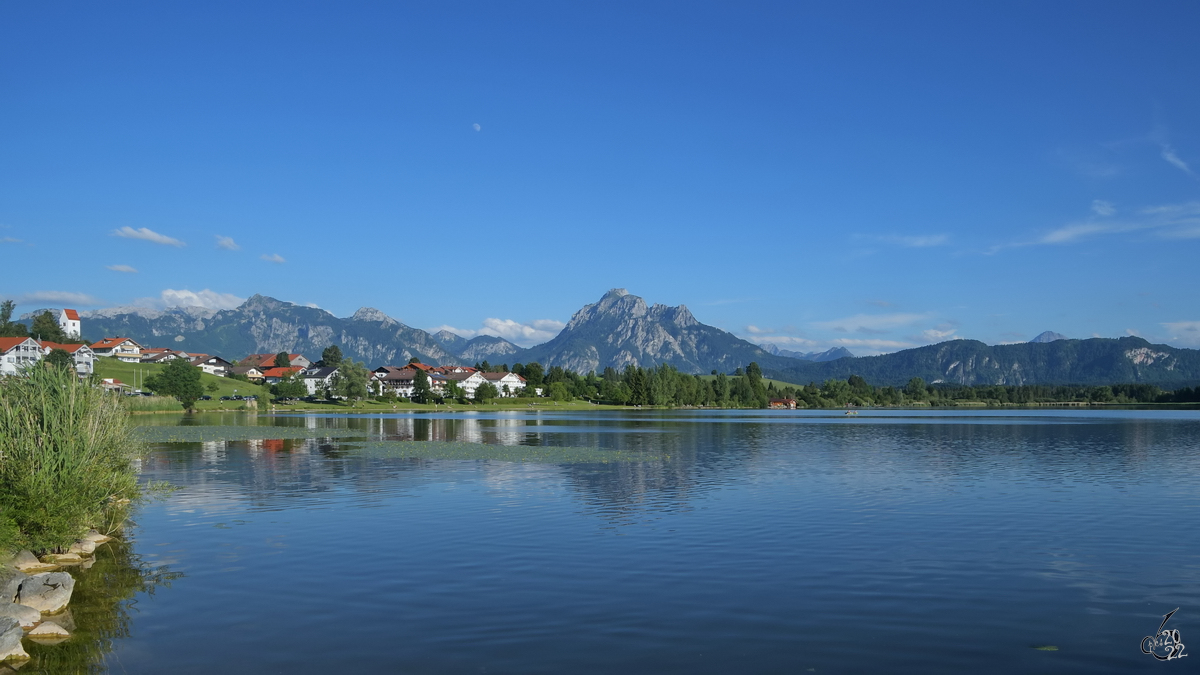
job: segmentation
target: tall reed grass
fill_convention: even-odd
[[[181,404],[173,397],[157,396],[146,397],[141,396],[122,396],[122,403],[128,410],[136,412],[161,412],[166,411],[183,412],[184,410]]]
[[[116,396],[77,378],[69,369],[33,367],[22,376],[0,378],[0,547],[11,551],[26,547],[36,552],[61,551],[92,527],[109,532],[119,528],[127,516],[128,504],[141,496],[134,461],[142,450],[131,434],[129,413]]]

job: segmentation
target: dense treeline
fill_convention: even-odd
[[[627,405],[736,407],[768,407],[770,399],[794,399],[799,407],[892,406],[915,405],[952,406],[969,403],[983,403],[991,405],[1029,405],[1045,403],[1111,403],[1200,402],[1200,387],[1165,392],[1155,385],[1125,384],[1098,386],[1074,385],[991,385],[974,387],[945,384],[928,385],[920,378],[913,378],[903,387],[874,387],[859,375],[804,385],[780,385],[765,379],[757,362],[728,376],[717,372],[710,376],[699,376],[682,373],[668,365],[646,368],[631,365],[620,371],[609,367],[598,375],[594,372],[582,375],[555,366],[546,371],[539,363],[514,364],[513,371],[525,378],[530,388],[542,388],[543,395],[559,400],[577,398]]]

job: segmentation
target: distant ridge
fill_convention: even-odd
[[[771,343],[762,343],[759,346],[770,354],[809,361],[819,362],[830,361],[842,358],[853,358],[855,355],[843,347],[835,347],[825,351],[819,352],[801,352],[782,349]]]

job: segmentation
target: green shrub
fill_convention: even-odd
[[[129,414],[117,396],[81,380],[67,369],[34,367],[25,376],[0,378],[0,538],[0,548],[13,550],[26,547],[36,552],[61,551],[92,527],[111,533],[123,524],[130,501],[141,497],[134,460],[142,449],[130,433]]]

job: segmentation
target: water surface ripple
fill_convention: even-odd
[[[186,575],[140,603],[128,637],[116,642],[106,664],[112,672],[717,673],[997,672],[1094,673],[1159,672],[1191,665],[1157,663],[1137,648],[1166,612],[1181,607],[1172,624],[1200,646],[1200,415],[1194,411],[866,411],[853,417],[817,411],[636,412],[245,417],[237,414],[149,419],[155,425],[283,426],[297,430],[285,438],[216,439],[154,444],[144,476],[182,486],[171,499],[142,509],[134,545],[144,558]],[[638,453],[643,461],[563,463],[367,457],[354,450],[365,441],[454,441],[511,447],[555,446]]]

